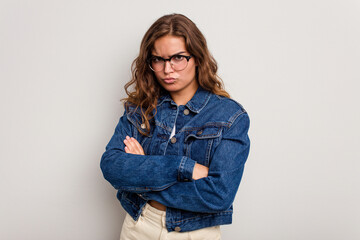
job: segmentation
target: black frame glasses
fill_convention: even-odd
[[[187,56],[180,54],[177,54],[170,56],[170,58],[166,59],[159,56],[157,56],[151,55],[148,59],[147,61],[149,66],[152,71],[157,72],[163,71],[165,69],[166,61],[169,61],[170,64],[173,69],[177,71],[181,71],[185,69],[187,67],[189,60],[193,57],[192,55],[188,56]],[[177,66],[176,63],[172,62],[171,60],[175,58],[182,58],[182,57],[186,59],[186,65],[183,67],[179,69],[175,66]],[[163,66],[162,69],[158,70],[155,70],[152,66],[152,64],[154,60],[162,61],[163,62]]]

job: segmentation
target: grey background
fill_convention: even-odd
[[[234,217],[232,225],[222,227],[223,240],[240,239],[255,240],[304,239],[360,239],[359,143],[360,133],[359,95],[360,37],[360,2],[356,0],[331,1],[319,0],[291,1],[287,0],[269,1],[265,0],[245,1],[124,1],[64,0],[50,1],[0,0],[0,133],[0,239],[77,239],[98,240],[119,238],[124,212],[115,197],[116,191],[103,179],[99,166],[100,158],[124,109],[118,99],[125,97],[123,86],[130,78],[130,64],[137,54],[142,36],[151,24],[161,15],[176,12],[185,14],[195,22],[207,38],[210,49],[219,64],[219,73],[232,97],[244,105],[251,118],[251,151],[240,188],[234,203]]]

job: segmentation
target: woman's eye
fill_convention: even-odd
[[[158,63],[163,61],[162,58],[158,57],[153,57],[152,60],[153,63]]]
[[[174,55],[173,58],[175,61],[182,61],[184,58],[184,56],[180,55]]]

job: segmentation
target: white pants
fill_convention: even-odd
[[[142,213],[138,220],[135,222],[129,214],[126,214],[121,233],[120,240],[221,240],[220,226],[215,226],[187,232],[175,232],[177,231],[168,232],[165,226],[165,216],[166,212],[161,210],[156,209],[148,204],[146,204]]]

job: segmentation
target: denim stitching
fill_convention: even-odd
[[[183,171],[186,159],[185,157],[182,157],[179,167],[178,172],[178,179],[179,181],[182,180],[181,175],[183,175],[182,171],[183,173]]]
[[[177,221],[173,221],[172,223],[187,222],[192,220],[193,219],[200,218],[198,219],[208,218],[212,218],[215,216],[211,214],[210,214],[206,216],[197,216],[181,220]],[[223,212],[216,214],[216,216],[227,215],[231,213],[233,213],[233,211],[223,211]]]
[[[215,139],[210,139],[208,142],[207,149],[205,157],[205,165],[208,166],[209,166],[209,162],[210,154],[212,148],[212,144],[214,140]]]

